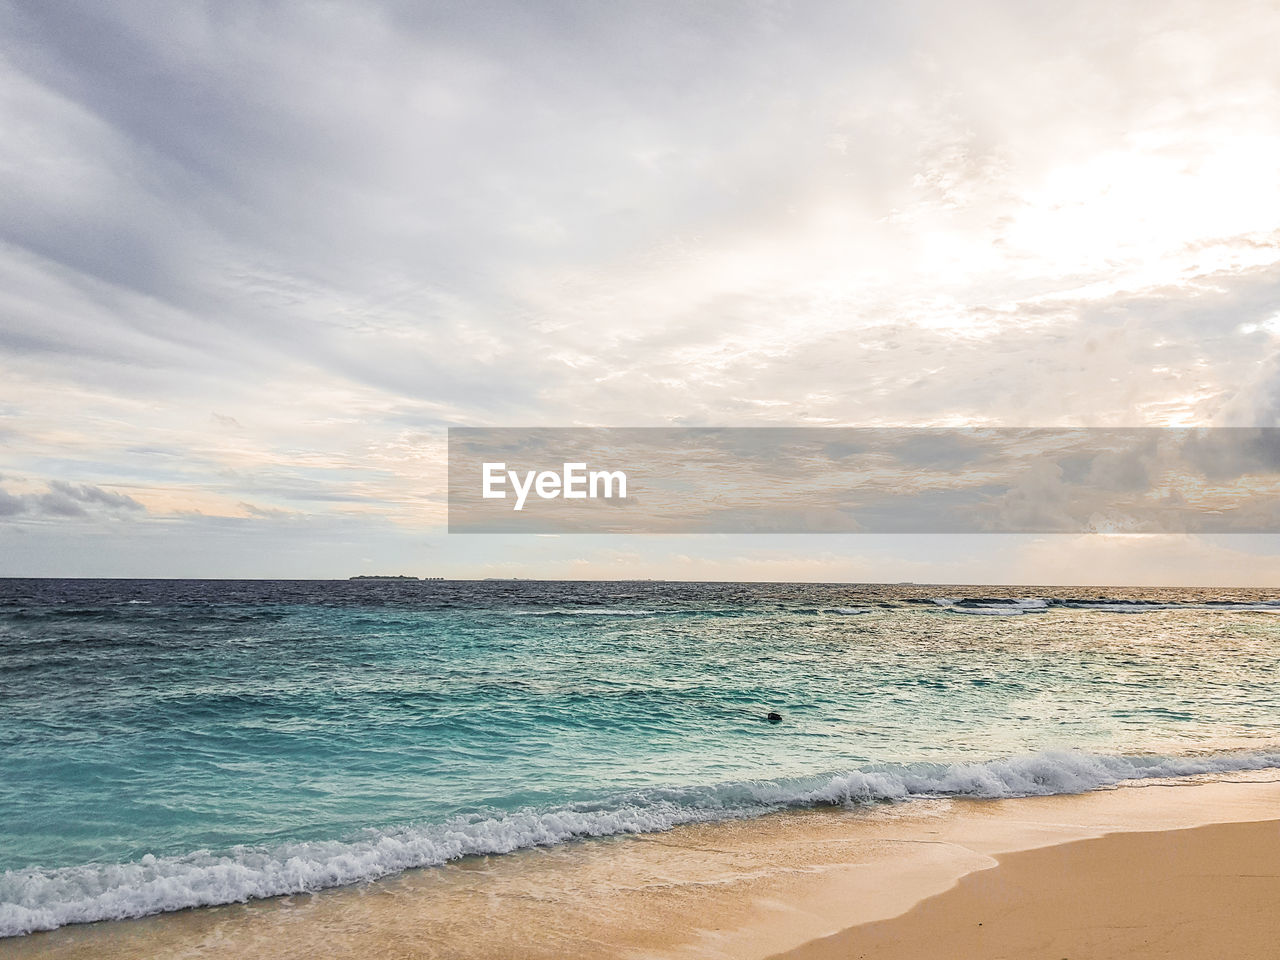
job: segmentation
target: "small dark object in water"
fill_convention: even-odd
[[[782,718],[781,714],[774,712],[769,712],[767,715],[768,722],[772,724],[776,724],[781,722]]]

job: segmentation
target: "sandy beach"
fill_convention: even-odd
[[[1081,795],[994,801],[922,801],[867,810],[809,810],[744,821],[681,828],[660,834],[578,843],[491,858],[473,858],[352,888],[132,920],[77,926],[0,942],[0,957],[111,958],[140,957],[646,958],[763,958],[781,955],[797,960],[939,956],[983,958],[1265,957],[1280,931],[1272,906],[1280,895],[1280,782],[1167,781]]]
[[[1280,823],[1264,821],[1145,833],[1121,833],[1000,857],[998,867],[966,876],[953,889],[925,901],[897,918],[858,926],[784,954],[787,960],[846,960],[869,958],[913,960],[939,957],[939,944],[946,944],[945,956],[958,960],[992,960],[996,958],[1180,958],[1184,957],[1257,958],[1274,957],[1280,934]]]

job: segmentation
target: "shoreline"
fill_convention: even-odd
[[[1175,832],[1217,824],[1271,823],[1280,839],[1280,782],[1260,779],[1274,770],[1255,775],[1151,781],[1083,794],[1003,800],[921,800],[862,810],[800,810],[755,819],[686,826],[662,833],[595,840],[490,857],[474,857],[369,883],[303,895],[69,927],[0,941],[0,957],[120,958],[133,956],[354,957],[373,955],[409,958],[707,958],[818,960],[845,955],[841,940],[869,935],[865,925],[898,921],[952,895],[975,877],[998,876],[1017,855],[1110,837],[1151,833],[1169,843]],[[1024,893],[1041,887],[1035,873],[1016,865]]]

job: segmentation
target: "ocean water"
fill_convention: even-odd
[[[1001,797],[1087,791],[1144,778],[1280,767],[1280,592],[747,584],[376,581],[306,582],[0,580],[0,935],[355,883],[464,856],[816,805],[906,802],[921,796]]]

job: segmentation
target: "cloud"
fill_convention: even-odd
[[[240,507],[249,517],[266,520],[287,522],[306,518],[304,515],[295,511],[289,511],[272,508],[263,508],[247,502],[241,502]]]
[[[9,517],[16,516],[25,512],[27,508],[27,504],[22,497],[12,495],[0,488],[0,517]]]
[[[0,517],[24,517],[40,519],[79,519],[141,515],[146,513],[145,507],[130,496],[88,484],[74,484],[58,480],[49,480],[44,493],[11,494],[0,488]]]
[[[1271,47],[1280,16],[1270,2],[1013,3],[871,5],[842,3],[447,4],[226,2],[215,6],[51,1],[0,6],[0,31],[9,41],[0,80],[0,408],[8,422],[0,467],[19,475],[137,490],[158,517],[193,508],[238,517],[242,500],[270,510],[356,509],[417,530],[443,521],[442,429],[449,424],[766,425],[1274,425],[1280,405],[1280,334],[1271,322],[1280,289],[1280,102]],[[49,511],[109,510],[50,490]]]

